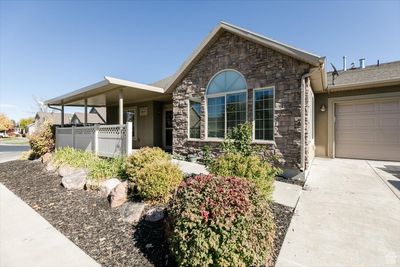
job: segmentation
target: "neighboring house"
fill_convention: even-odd
[[[91,125],[96,124],[106,124],[106,109],[104,108],[93,108],[88,112],[87,117],[87,124]],[[85,120],[85,113],[79,112],[75,112],[72,117],[71,120],[71,124],[76,125],[83,125]]]
[[[44,121],[50,121],[54,125],[62,125],[62,116],[61,112],[37,112],[34,119],[35,119],[34,123],[28,125],[27,129],[27,133],[31,134],[37,131],[37,130]],[[106,108],[102,107],[92,107],[88,113],[87,122],[88,125],[99,124],[106,124]],[[64,114],[64,125],[84,125],[84,119],[85,115],[81,112],[76,112],[72,114]]]
[[[26,134],[32,134],[36,132],[37,128],[36,126],[37,126],[35,122],[32,123],[28,125],[27,124],[26,130]]]
[[[40,125],[45,121],[50,121],[52,124],[57,125],[61,125],[62,123],[62,117],[60,112],[37,112],[34,119],[35,119],[35,123],[36,125]],[[71,120],[73,116],[73,114],[64,114],[64,124],[71,124]]]
[[[45,102],[52,106],[107,106],[107,124],[123,124],[129,121],[133,124],[133,148],[148,146],[158,146],[184,156],[195,154],[201,156],[205,145],[210,146],[214,153],[219,154],[219,146],[228,131],[240,123],[250,121],[253,127],[253,143],[262,147],[271,154],[280,156],[285,170],[304,171],[308,169],[315,155],[333,157],[337,156],[391,160],[400,160],[400,148],[399,131],[394,132],[400,124],[400,67],[398,62],[342,72],[335,80],[335,85],[330,85],[331,77],[325,70],[326,64],[325,57],[321,57],[273,40],[222,21],[206,38],[174,75],[149,85],[108,77],[99,82]]]

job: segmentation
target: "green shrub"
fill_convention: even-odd
[[[239,153],[245,156],[249,156],[253,154],[252,144],[252,127],[250,123],[246,122],[247,123],[240,124],[231,130],[227,135],[222,145],[222,149],[224,153]]]
[[[255,185],[260,192],[263,197],[270,198],[272,194],[273,190],[273,184],[275,176],[279,174],[280,170],[274,167],[267,162],[261,160],[259,156],[255,155],[245,156],[239,153],[227,152],[229,153],[225,153],[212,162],[209,168],[210,172],[216,175],[225,176],[234,176],[246,179]]]
[[[220,177],[200,175],[190,178],[181,184],[167,209],[167,234],[171,252],[180,266],[259,266],[268,265],[272,252],[273,239],[275,230],[272,214],[267,201],[259,196],[253,185],[247,181],[233,177]]]
[[[117,157],[119,158],[103,159],[97,160],[93,162],[89,168],[89,177],[93,180],[101,180],[105,179],[118,177],[124,179],[126,179],[125,167],[125,158],[121,157]]]
[[[54,165],[59,166],[65,164],[78,168],[83,168],[88,169],[89,173],[89,177],[93,180],[101,180],[110,178],[114,177],[125,178],[125,158],[121,157],[118,158],[104,159],[98,157],[93,153],[74,149],[70,147],[66,147],[62,148],[56,149],[54,156]]]
[[[37,158],[49,152],[55,151],[54,150],[54,136],[52,130],[52,126],[50,122],[46,121],[43,122],[43,123],[38,130],[38,131],[28,136],[32,152],[32,156],[33,158]]]
[[[171,191],[179,185],[183,178],[183,174],[178,166],[166,160],[151,162],[146,164],[138,171],[136,175],[135,182],[136,188],[139,196],[145,200],[165,202],[167,201],[170,195]]]
[[[211,150],[211,147],[209,145],[205,145],[202,150],[203,152],[203,159],[202,159],[204,164],[206,167],[210,166],[210,165],[213,161],[214,160],[213,157]]]
[[[133,183],[137,184],[137,176],[139,171],[148,163],[159,163],[157,162],[171,159],[169,155],[161,149],[157,147],[152,148],[148,147],[145,147],[140,149],[136,152],[129,156],[126,161],[126,172],[129,178]]]
[[[73,167],[80,168],[85,168],[89,169],[94,163],[95,161],[99,161],[100,160],[95,154],[81,150],[77,150],[70,147],[66,147],[62,148],[56,149],[54,156],[54,162],[56,166],[61,166],[59,165],[67,164]]]

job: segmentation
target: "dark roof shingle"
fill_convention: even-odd
[[[349,69],[346,71],[339,71],[339,76],[335,76],[334,85],[332,82],[332,72],[328,72],[327,74],[328,88],[340,87],[348,85],[362,84],[367,83],[378,83],[395,79],[400,79],[400,61],[395,61],[393,62],[383,63],[378,66],[374,65],[367,66],[364,68]]]

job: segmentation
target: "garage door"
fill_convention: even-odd
[[[336,118],[335,123],[335,156],[338,157],[385,160],[393,160],[400,161],[400,98],[393,98],[384,100],[359,101],[353,102],[337,103],[335,113]]]

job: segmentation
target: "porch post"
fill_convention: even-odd
[[[87,110],[87,98],[85,98],[84,103],[84,126],[88,125],[87,124],[87,117],[88,119]]]
[[[61,127],[64,127],[64,105],[62,100],[61,105]]]
[[[126,155],[130,155],[132,152],[132,122],[127,122],[125,128],[126,126]]]
[[[122,125],[123,123],[123,93],[122,88],[119,92],[119,124]]]

